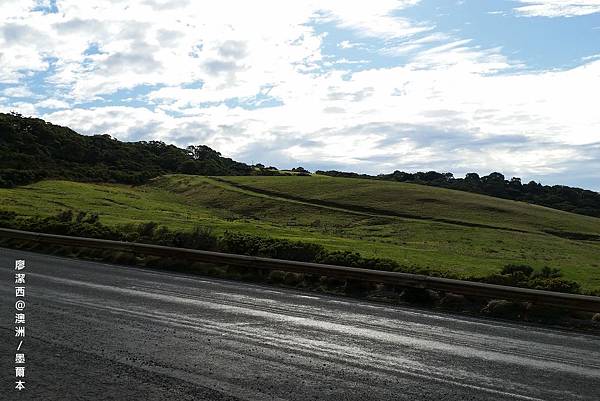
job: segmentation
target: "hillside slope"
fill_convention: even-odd
[[[415,184],[348,178],[335,178],[317,175],[310,177],[296,177],[292,178],[278,177],[224,177],[220,180],[239,186],[268,194],[323,204],[335,205],[355,210],[363,210],[386,215],[438,221],[467,225],[479,225],[521,231],[533,231],[587,237],[591,239],[600,239],[600,219],[592,217],[579,215],[530,204],[459,191]]]
[[[486,176],[480,176],[476,173],[467,173],[464,178],[455,178],[452,173],[439,173],[434,171],[409,173],[396,170],[390,174],[379,174],[375,176],[332,170],[328,171],[317,171],[316,174],[342,178],[358,178],[419,184],[463,191],[507,199],[521,201],[579,214],[600,217],[600,193],[580,188],[563,185],[546,185],[533,181],[525,183],[518,177],[513,177],[509,180],[502,173],[494,172]]]
[[[587,290],[600,289],[600,219],[568,213],[522,203],[431,187],[400,183],[318,177],[207,177],[183,175],[160,176],[143,186],[129,187],[124,185],[90,184],[61,181],[47,181],[12,189],[0,189],[0,197],[6,200],[0,209],[14,211],[21,215],[50,215],[66,208],[100,213],[101,221],[111,225],[155,221],[173,228],[186,229],[199,225],[212,228],[218,233],[232,231],[318,243],[332,250],[358,251],[366,256],[391,258],[404,265],[424,270],[447,271],[459,275],[483,276],[498,271],[507,263],[525,263],[539,269],[545,266],[561,269],[566,278],[578,281]]]

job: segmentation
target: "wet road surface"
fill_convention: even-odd
[[[31,400],[499,400],[600,400],[600,337],[496,321],[456,316],[406,307],[390,306],[291,290],[61,258],[0,248],[0,301],[1,319],[0,399]],[[14,259],[26,259],[26,337],[22,348],[26,355],[26,391],[14,391],[14,353],[18,343],[14,327]]]

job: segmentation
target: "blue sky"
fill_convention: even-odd
[[[320,1],[224,1],[209,5],[189,0],[64,0],[5,0],[0,3],[0,112],[16,111],[68,126],[83,134],[108,133],[122,140],[161,140],[179,145],[206,144],[235,159],[285,168],[302,165],[311,169],[339,169],[375,174],[398,169],[408,171],[427,170],[450,171],[460,175],[473,171],[485,174],[493,171],[552,184],[566,184],[600,190],[600,116],[596,106],[600,85],[600,0],[561,1],[557,0],[481,1],[373,0],[368,2]]]

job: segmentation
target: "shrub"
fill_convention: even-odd
[[[327,264],[343,266],[356,267],[371,269],[390,271],[396,271],[401,266],[395,261],[390,259],[378,258],[366,258],[356,252],[346,251],[338,251],[328,252],[324,251],[319,254],[317,262]]]
[[[517,283],[512,275],[505,275],[494,273],[493,273],[481,279],[481,281],[491,284],[510,286],[515,286]]]
[[[528,287],[536,289],[551,291],[567,293],[580,293],[581,289],[580,285],[576,282],[556,277],[552,278],[543,278],[539,278],[533,279],[528,282]]]
[[[216,250],[218,245],[218,239],[217,237],[210,228],[196,226],[190,233],[182,232],[178,232],[173,236],[172,245],[178,247],[206,250]]]
[[[444,308],[455,310],[463,310],[466,304],[466,299],[464,295],[455,294],[451,293],[446,293],[440,301],[440,306]]]
[[[147,239],[153,239],[154,235],[154,232],[158,226],[158,223],[151,221],[150,222],[142,223],[138,225],[137,230],[139,234],[141,240]]]
[[[357,280],[347,279],[344,289],[344,293],[351,296],[358,297],[362,297],[366,296],[369,290],[369,283],[367,282]]]
[[[427,305],[431,305],[437,302],[440,298],[438,292],[432,290],[420,288],[405,288],[400,295],[400,299],[407,302],[412,303]]]
[[[576,282],[561,278],[562,274],[560,270],[555,268],[545,267],[538,272],[534,272],[533,268],[527,265],[519,265],[511,264],[506,266],[502,269],[500,274],[495,273],[487,276],[479,280],[492,284],[513,286],[567,293],[581,293],[581,286]]]
[[[285,272],[281,271],[271,271],[268,276],[268,280],[273,283],[283,283],[285,278]]]
[[[531,266],[518,264],[508,264],[503,267],[500,274],[505,275],[530,277],[534,270]]]
[[[303,279],[302,274],[298,273],[289,272],[285,273],[283,284],[290,286],[295,286],[299,285],[302,281]]]
[[[220,249],[225,252],[235,253],[254,256],[258,256],[299,261],[308,262],[312,262],[316,261],[321,253],[326,251],[321,245],[310,243],[291,241],[283,239],[277,239],[237,233],[226,232],[220,242]]]
[[[528,311],[532,304],[525,302],[515,302],[504,300],[491,300],[482,310],[481,312],[495,317],[512,318],[517,318],[526,317]]]
[[[73,219],[73,211],[69,209],[70,210],[65,210],[60,212],[56,215],[55,219],[60,222],[71,222]]]
[[[555,268],[551,268],[547,266],[544,266],[539,272],[535,272],[533,273],[533,277],[549,278],[557,278],[562,276],[560,269]]]

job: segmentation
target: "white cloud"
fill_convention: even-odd
[[[73,100],[87,101],[125,89],[130,89],[143,84],[174,86],[196,81],[204,81],[203,96],[208,101],[221,101],[223,90],[236,90],[244,97],[258,93],[263,86],[276,84],[297,74],[317,70],[324,61],[321,52],[322,38],[307,23],[314,21],[327,21],[365,36],[405,37],[429,28],[418,26],[392,13],[415,4],[419,0],[383,0],[361,5],[336,0],[297,2],[265,1],[260,5],[230,0],[207,6],[198,2],[182,1],[169,2],[144,0],[107,2],[100,0],[78,1],[64,0],[57,3],[58,13],[26,12],[40,3],[11,1],[3,6],[6,12],[0,15],[0,46],[6,53],[0,51],[0,82],[14,82],[26,76],[26,71],[46,71],[53,60],[53,70],[48,82],[66,91]],[[225,49],[233,44],[243,47],[244,52],[238,53]],[[95,47],[99,50],[90,54],[89,49]]]
[[[36,108],[55,109],[67,109],[70,105],[66,102],[61,100],[55,99],[46,99],[46,100],[39,102],[38,101],[35,105]]]
[[[471,39],[464,39],[447,43],[424,50],[418,53],[414,59],[413,63],[420,68],[431,69],[440,69],[445,68],[453,71],[467,71],[477,73],[490,73],[508,69],[517,66],[517,63],[511,63],[506,56],[501,53],[501,48],[485,49],[469,46]]]
[[[383,0],[364,2],[359,1],[355,2],[332,0],[317,2],[322,7],[318,10],[319,20],[335,22],[339,27],[355,30],[360,35],[367,37],[374,37],[390,39],[410,36],[422,32],[432,29],[427,24],[416,24],[405,18],[393,14],[393,13],[411,6],[418,4],[421,0]]]
[[[348,41],[349,40],[344,40],[338,44],[339,47],[343,49],[348,49],[358,47],[360,46],[360,44]]]
[[[559,17],[570,17],[586,15],[600,12],[600,0],[579,0],[575,1],[565,0],[517,0],[527,5],[515,8],[517,12],[523,15],[528,16]]]
[[[595,109],[595,99],[600,90],[600,60],[586,57],[577,68],[552,71],[528,71],[498,48],[484,48],[454,32],[439,32],[430,24],[418,23],[397,14],[418,1],[373,1],[366,3],[335,1],[280,2],[274,0],[262,3],[224,1],[208,5],[192,1],[141,0],[137,1],[57,1],[58,14],[26,13],[36,4],[10,0],[0,4],[0,82],[13,84],[1,94],[0,108],[28,113],[50,109],[44,118],[87,134],[108,133],[124,140],[158,139],[183,145],[205,143],[229,156],[273,164],[303,162],[373,172],[401,168],[502,170],[547,174],[569,169],[564,160],[577,160],[582,154],[582,146],[600,142],[600,118]],[[338,48],[403,57],[403,64],[371,67],[373,60],[346,60],[324,54],[324,42],[331,38],[312,27],[316,20],[353,33],[352,40],[340,40]],[[25,91],[32,73],[44,71],[52,92],[42,101],[27,103],[16,95],[36,95]],[[101,99],[127,88],[135,106],[103,106]],[[530,16],[544,3],[547,15],[555,2],[536,1],[519,8],[519,12]],[[373,37],[383,47],[373,49]],[[513,143],[506,143],[507,136],[515,136]],[[96,101],[93,107],[77,106]]]
[[[451,71],[446,68],[422,69],[417,65],[384,69],[371,69],[356,73],[346,80],[342,72],[334,72],[296,82],[288,82],[273,89],[275,96],[286,100],[282,106],[252,110],[229,108],[223,105],[202,108],[190,106],[198,90],[165,94],[179,100],[172,108],[184,113],[184,117],[172,117],[159,108],[155,112],[141,108],[103,108],[57,112],[45,116],[50,120],[72,126],[86,133],[109,132],[122,139],[133,140],[149,136],[182,144],[201,143],[213,146],[229,156],[247,157],[251,148],[253,160],[260,160],[264,149],[276,150],[283,162],[297,161],[335,165],[374,172],[401,167],[429,168],[446,163],[450,156],[455,169],[527,171],[538,174],[563,171],[563,160],[575,160],[580,151],[578,146],[600,142],[600,118],[595,111],[594,99],[599,88],[600,60],[566,71],[501,75],[481,74],[469,68]],[[506,143],[506,135],[517,136]]]
[[[436,43],[442,43],[447,42],[452,39],[449,35],[439,32],[433,32],[419,38],[413,37],[400,43],[385,47],[379,50],[379,53],[390,56],[395,56],[404,55],[408,53],[423,49],[426,46]]]
[[[34,96],[34,93],[30,91],[27,87],[21,86],[16,86],[12,87],[9,87],[1,91],[2,95],[9,97],[20,98],[25,98],[29,97]]]

